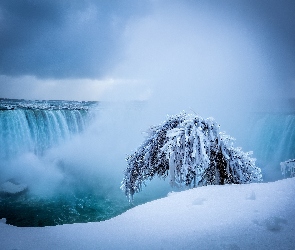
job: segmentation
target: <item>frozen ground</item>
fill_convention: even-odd
[[[285,180],[269,183],[219,186],[207,186],[177,193],[170,193],[168,197],[150,202],[132,209],[119,216],[107,221],[95,223],[78,224],[39,228],[19,228],[5,224],[5,219],[0,220],[0,249],[229,249],[233,250],[242,249],[295,249],[295,178],[290,178]]]

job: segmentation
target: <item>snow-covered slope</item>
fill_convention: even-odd
[[[95,223],[79,224],[40,228],[19,228],[5,224],[5,220],[0,221],[0,249],[233,249],[295,249],[295,178],[291,178],[280,181],[268,183],[201,187],[177,193],[170,193],[167,197],[134,208],[117,217],[107,221]]]

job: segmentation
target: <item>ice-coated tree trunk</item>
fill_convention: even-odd
[[[135,192],[139,192],[146,180],[150,180],[156,175],[163,178],[169,177],[169,181],[172,186],[184,186],[194,187],[202,185],[219,185],[235,183],[235,184],[248,183],[262,180],[261,169],[255,166],[255,159],[250,157],[251,152],[247,153],[243,152],[240,148],[233,148],[233,138],[219,132],[219,127],[216,123],[213,118],[204,119],[198,116],[182,113],[179,115],[171,116],[162,124],[150,128],[147,134],[147,138],[139,148],[131,155],[127,156],[127,166],[121,188],[122,188],[131,201]]]

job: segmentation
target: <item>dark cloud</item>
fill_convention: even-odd
[[[39,77],[64,78],[86,77],[91,78],[98,77],[105,73],[109,66],[120,60],[119,56],[122,49],[119,45],[122,33],[128,20],[136,16],[144,14],[148,7],[146,1],[122,1],[118,0],[102,1],[83,1],[61,0],[52,1],[40,0],[1,0],[0,5],[0,74],[13,76],[24,75],[34,75]]]
[[[295,10],[295,2],[291,0],[284,0],[280,1],[274,0],[201,0],[197,1],[191,0],[184,1],[150,0],[81,0],[1,0],[0,5],[0,75],[14,76],[33,75],[42,78],[100,78],[109,72],[123,57],[124,45],[121,39],[128,20],[134,21],[146,14],[158,5],[170,5],[176,3],[187,4],[198,10],[211,11],[223,18],[229,18],[231,23],[244,21],[247,25],[248,29],[240,32],[255,32],[256,36],[260,34],[261,44],[265,44],[264,50],[269,59],[270,64],[277,65],[276,69],[282,78],[295,78],[295,20],[294,16]]]

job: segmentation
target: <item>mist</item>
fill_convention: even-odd
[[[64,139],[60,139],[58,143],[48,148],[41,154],[37,154],[32,150],[24,148],[20,145],[15,157],[10,157],[0,162],[1,169],[0,184],[10,180],[28,187],[28,197],[36,197],[48,199],[80,193],[99,195],[105,199],[109,199],[115,202],[121,201],[122,205],[128,206],[128,202],[120,188],[124,170],[126,166],[125,158],[130,154],[141,144],[144,137],[144,132],[147,128],[148,120],[145,113],[146,106],[146,102],[120,102],[114,103],[106,102],[102,102],[88,112],[91,113],[87,119],[85,129],[81,132]],[[155,181],[152,185],[139,196],[137,202],[146,201],[151,199],[151,197],[158,198],[168,192],[169,186],[159,181]],[[161,189],[154,193],[152,192],[159,188]]]
[[[96,178],[107,180],[112,177],[118,188],[125,164],[125,157],[137,148],[144,139],[143,132],[153,125],[161,123],[169,115],[177,114],[184,110],[188,113],[194,113],[205,118],[212,117],[220,124],[221,130],[237,139],[237,144],[251,151],[251,146],[244,142],[248,136],[248,119],[252,112],[289,109],[287,100],[293,96],[289,89],[291,83],[283,82],[278,72],[280,68],[270,61],[268,55],[271,44],[259,33],[260,29],[253,25],[253,20],[246,15],[237,15],[237,7],[217,7],[212,3],[205,4],[173,1],[169,2],[155,1],[149,13],[136,20],[132,19],[128,21],[122,37],[122,58],[105,76],[105,80],[97,82],[88,80],[73,80],[73,88],[69,87],[71,81],[43,80],[26,76],[25,86],[32,84],[30,88],[36,96],[41,93],[54,93],[54,86],[59,86],[58,99],[75,98],[79,100],[83,98],[95,99],[96,97],[108,104],[102,106],[93,124],[80,135],[56,148],[52,148],[42,159],[45,163],[44,169],[53,169],[52,180],[58,179],[54,186],[62,181],[69,183],[77,177],[89,181]],[[138,107],[132,107],[137,100]],[[28,156],[28,160],[37,161]],[[15,80],[12,85],[18,86]]]
[[[263,4],[225,1],[225,5],[212,1],[151,1],[143,14],[135,17],[128,12],[128,18],[124,16],[124,23],[115,25],[120,30],[110,37],[114,48],[104,40],[102,49],[91,39],[92,48],[98,48],[97,58],[93,59],[96,49],[92,51],[88,61],[83,55],[81,73],[77,68],[80,62],[75,60],[73,47],[69,48],[74,69],[66,65],[69,75],[63,69],[63,64],[55,65],[53,74],[40,66],[30,72],[31,65],[25,69],[25,74],[19,73],[10,75],[6,73],[0,76],[0,85],[2,97],[36,99],[59,99],[92,100],[99,101],[99,110],[94,110],[95,118],[82,133],[49,149],[41,156],[36,156],[31,152],[23,154],[9,162],[2,162],[0,182],[12,178],[28,185],[30,194],[46,197],[62,193],[71,193],[73,189],[86,189],[113,199],[124,200],[125,198],[120,186],[126,166],[125,158],[135,150],[144,140],[145,132],[150,126],[159,124],[170,115],[174,115],[184,111],[202,116],[203,118],[212,117],[220,124],[221,130],[237,139],[235,146],[241,146],[244,151],[253,150],[254,146],[248,139],[252,133],[249,120],[257,112],[294,112],[295,84],[295,74],[292,68],[295,64],[292,37],[287,38],[288,28],[283,32],[280,25],[273,27],[274,21],[268,23],[268,16],[274,16],[275,12],[266,11],[266,16],[260,16]],[[145,201],[164,196],[170,190],[168,182],[153,180],[135,199]],[[278,18],[283,26],[287,24],[282,13]],[[99,60],[100,53],[103,48],[107,49]],[[278,167],[273,179],[280,175]],[[102,35],[97,33],[99,41],[103,40]],[[107,54],[112,51],[109,61]],[[99,67],[99,73],[94,72]],[[271,6],[277,5],[272,2]]]
[[[149,107],[146,114],[154,124],[164,120],[167,114],[175,114],[183,111],[196,113],[204,117],[214,117],[220,124],[222,129],[237,138],[241,132],[241,127],[246,121],[249,112],[268,111],[288,106],[287,101],[290,97],[290,83],[281,82],[274,65],[268,59],[267,43],[249,21],[217,8],[200,8],[177,2],[165,5],[159,3],[152,14],[135,23],[131,23],[127,28],[125,35],[127,47],[124,61],[114,71],[115,78],[133,80],[141,87],[141,93],[146,94]],[[116,96],[117,91],[121,94],[120,98],[127,99],[131,92],[133,87],[123,90],[126,86],[113,90],[112,94]]]

